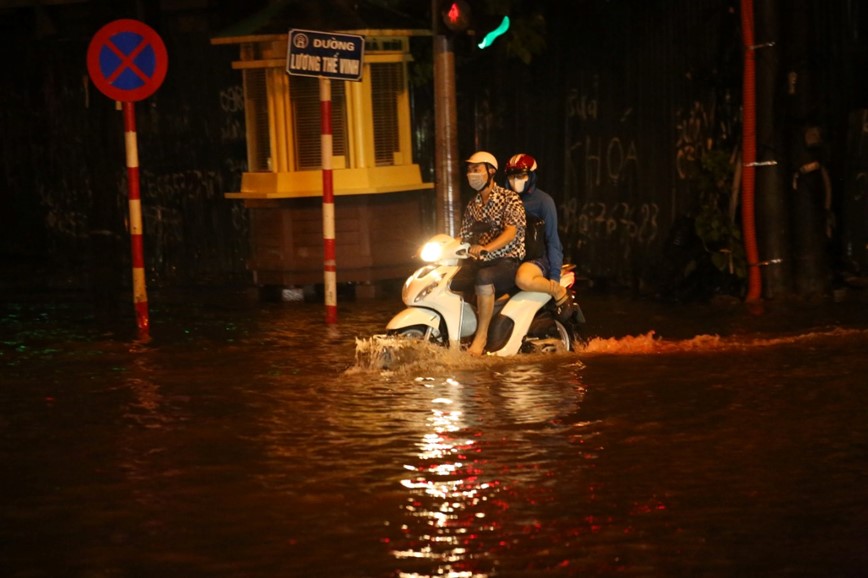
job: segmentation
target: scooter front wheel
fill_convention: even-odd
[[[432,327],[425,325],[414,325],[412,326],[405,327],[398,329],[391,330],[387,333],[390,335],[423,341],[426,341],[438,344],[442,344],[442,338],[439,333],[435,333]]]

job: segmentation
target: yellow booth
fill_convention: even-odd
[[[414,253],[425,234],[425,209],[433,198],[433,184],[423,182],[419,165],[413,162],[411,118],[407,74],[410,36],[430,34],[430,30],[358,29],[339,31],[364,36],[365,43],[361,81],[331,81],[332,169],[334,194],[337,282],[369,285],[376,281],[406,277],[415,267]],[[225,197],[243,202],[249,211],[251,256],[249,266],[257,286],[294,287],[323,283],[322,153],[319,78],[289,75],[287,69],[288,28],[284,34],[228,34],[212,39],[212,44],[238,44],[241,57],[231,65],[243,74],[248,167],[241,179],[241,191],[226,192]]]

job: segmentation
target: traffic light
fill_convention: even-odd
[[[456,33],[465,32],[470,28],[472,21],[472,11],[471,7],[466,0],[449,0],[442,3],[440,12],[443,23],[449,31]]]
[[[509,29],[510,23],[509,17],[505,15],[494,15],[489,13],[481,0],[442,0],[439,4],[440,21],[445,29],[442,33],[451,35],[466,34],[482,39],[477,45],[481,50],[490,47],[495,40]]]

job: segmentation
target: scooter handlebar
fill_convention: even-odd
[[[480,249],[478,255],[474,255],[470,250],[470,246],[469,245],[465,252],[469,258],[476,260],[482,259],[490,253],[484,249]]]

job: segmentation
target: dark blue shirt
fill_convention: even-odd
[[[526,212],[544,220],[545,226],[546,250],[549,270],[543,273],[551,280],[559,281],[563,262],[563,247],[559,237],[557,224],[558,215],[556,206],[552,197],[544,191],[534,187],[527,192],[519,195],[524,205]]]

